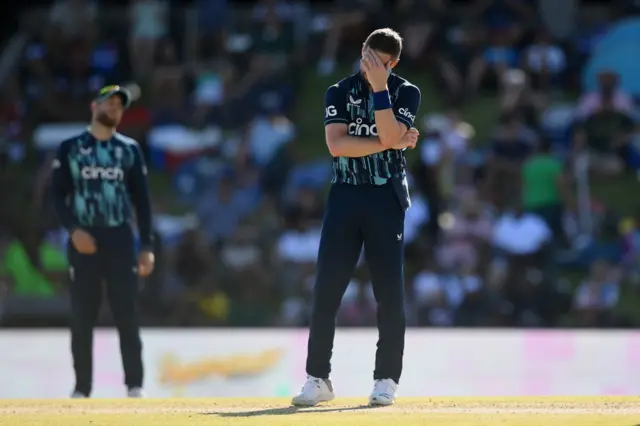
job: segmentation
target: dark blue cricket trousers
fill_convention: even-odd
[[[328,378],[331,370],[330,364],[335,332],[337,312],[364,245],[365,258],[371,274],[374,294],[377,302],[377,316],[379,335],[375,362],[374,379],[392,379],[398,384],[401,377],[406,323],[404,302],[403,245],[403,233],[405,213],[400,204],[391,184],[381,186],[365,185],[334,184],[330,191],[324,218],[317,265],[318,271],[313,293],[314,298],[311,319],[306,370],[308,375],[320,378]]]
[[[139,328],[138,313],[139,278],[137,272],[137,259],[134,243],[134,236],[129,226],[115,228],[84,228],[96,239],[97,253],[89,255],[77,253],[70,241],[68,251],[70,266],[70,291],[72,312],[71,321],[71,343],[76,382],[76,391],[89,395],[92,389],[93,369],[93,332],[99,315],[103,294],[105,292],[119,336],[122,359],[125,376],[125,384],[128,388],[141,387],[143,380],[142,347]]]

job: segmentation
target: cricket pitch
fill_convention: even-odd
[[[290,399],[274,398],[254,399],[250,398],[170,399],[8,400],[0,400],[0,425],[74,425],[133,425],[137,426],[166,425],[254,425],[267,426],[298,425],[367,426],[371,425],[488,426],[589,426],[596,425],[619,426],[640,426],[640,397],[577,397],[541,398],[400,398],[394,407],[372,408],[366,405],[366,398],[338,399],[330,403],[311,408],[294,408],[289,405]]]

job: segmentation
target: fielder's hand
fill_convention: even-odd
[[[412,149],[416,146],[419,136],[419,131],[415,128],[410,128],[404,135],[399,142],[399,143],[394,146],[393,145],[393,149],[400,150],[407,148]]]
[[[389,71],[382,62],[374,51],[370,48],[366,48],[361,59],[361,68],[365,73],[368,81],[374,91],[381,91],[386,89],[389,76]]]
[[[139,253],[138,262],[138,269],[140,277],[146,277],[150,275],[153,271],[155,263],[155,257],[153,253],[149,251],[143,251]]]
[[[93,254],[97,251],[97,247],[94,238],[87,231],[77,228],[72,231],[71,236],[71,240],[74,247],[79,253],[84,254]]]

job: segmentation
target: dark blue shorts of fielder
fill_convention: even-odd
[[[402,369],[405,327],[403,260],[403,234],[405,211],[400,204],[391,182],[381,186],[341,184],[337,183],[332,185],[328,199],[323,225],[318,258],[318,275],[314,290],[314,298],[308,347],[307,374],[319,378],[328,378],[331,370],[330,363],[335,332],[335,320],[344,293],[349,283],[363,247],[367,265],[371,274],[374,294],[378,305],[377,316],[379,333],[374,374],[374,380],[391,378],[398,384]]]

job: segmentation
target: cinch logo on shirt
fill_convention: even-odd
[[[357,118],[355,123],[349,123],[348,128],[348,134],[355,136],[378,136],[377,128],[376,124],[363,124],[363,120],[361,118]]]
[[[413,121],[415,120],[415,116],[411,114],[411,112],[406,108],[400,108],[398,111],[399,114]]]
[[[88,180],[96,179],[111,180],[117,180],[121,181],[124,180],[124,172],[121,168],[109,167],[86,166],[81,169],[81,175],[83,179]]]

